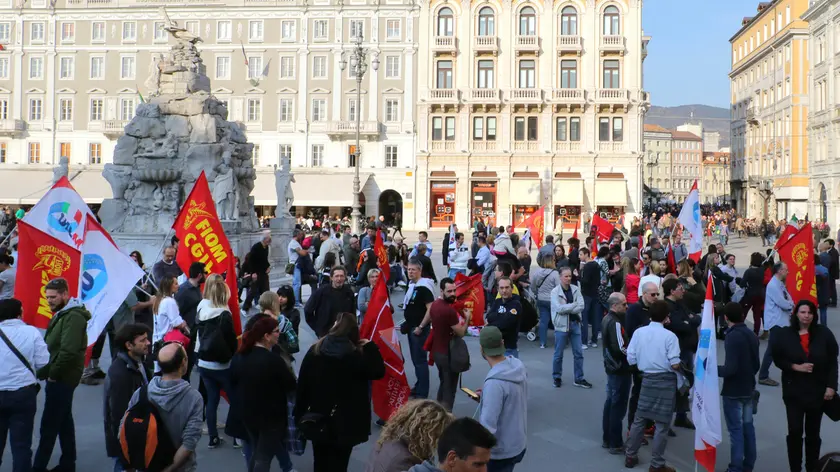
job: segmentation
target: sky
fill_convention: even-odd
[[[645,34],[652,37],[649,47],[649,54],[644,64],[645,89],[651,93],[652,104],[658,106],[672,106],[694,104],[729,107],[730,91],[728,74],[731,66],[730,39],[738,30],[743,17],[755,15],[759,0],[645,0],[643,5],[643,27]]]

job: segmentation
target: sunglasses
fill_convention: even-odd
[[[653,293],[648,293],[646,294],[653,297],[657,297],[660,295],[656,292],[651,292]]]

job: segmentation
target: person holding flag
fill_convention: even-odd
[[[693,394],[691,412],[696,427],[694,445],[696,462],[710,472],[715,472],[716,450],[722,439],[719,402],[720,392],[718,384],[717,346],[714,335],[716,330],[714,288],[711,273],[707,280],[706,296],[704,301],[702,318],[700,326],[700,334],[695,362]]]
[[[688,248],[688,256],[696,262],[699,261],[702,252],[703,240],[703,225],[701,221],[701,214],[699,200],[699,192],[696,180],[683,204],[677,220],[684,228],[685,232],[689,233],[690,238]]]

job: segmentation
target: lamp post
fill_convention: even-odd
[[[648,156],[649,156],[647,164],[649,171],[648,170],[649,190],[649,198],[651,210],[654,206],[653,175],[653,169],[657,166],[658,162],[658,158],[652,153],[654,152],[649,152]]]
[[[351,223],[354,233],[361,234],[360,220],[361,214],[361,206],[359,198],[360,189],[360,166],[361,150],[360,143],[361,111],[361,83],[364,76],[367,71],[367,56],[370,51],[362,46],[363,37],[361,31],[354,41],[355,46],[350,52],[350,57],[349,64],[350,70],[357,83],[357,98],[355,114],[356,127],[355,132],[354,178],[353,183],[353,200],[351,216]],[[347,67],[349,62],[344,58],[345,52],[343,51],[341,55],[341,59],[339,63],[340,68],[343,72]],[[371,64],[374,71],[378,71],[379,63],[378,55],[374,55]]]

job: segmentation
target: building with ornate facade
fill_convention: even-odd
[[[90,204],[112,195],[100,173],[142,96],[152,91],[147,79],[154,71],[156,57],[170,50],[161,5],[166,4],[168,16],[204,41],[198,46],[215,95],[228,104],[229,120],[242,122],[255,146],[256,187],[253,192],[256,205],[268,214],[276,201],[273,171],[282,156],[290,157],[296,181],[293,187],[298,214],[313,209],[334,214],[351,206],[357,114],[361,114],[361,175],[363,211],[370,215],[403,212],[403,225],[414,227],[415,105],[417,100],[418,10],[410,0],[241,0],[174,3],[154,0],[30,0],[0,0],[0,121],[0,204],[32,204],[51,185],[52,169],[62,155],[69,157],[72,183]],[[357,100],[357,82],[341,59],[348,61],[355,37],[362,36],[370,65],[361,83],[361,102]]]
[[[837,70],[840,65],[840,59],[836,57],[840,49],[840,0],[821,0],[813,2],[810,8],[801,17],[808,22],[810,45],[809,71],[810,111],[808,117],[808,143],[810,179],[810,185],[808,213],[811,219],[827,220],[831,228],[836,229],[840,223],[840,160],[838,160],[840,149],[840,128],[837,123],[840,118],[840,78]]]
[[[731,84],[731,196],[739,213],[749,218],[788,219],[794,215],[802,216],[808,212],[809,190],[808,128],[810,103],[808,79],[809,65],[809,38],[807,22],[800,18],[811,2],[807,0],[775,0],[759,3],[755,15],[743,19],[738,30],[730,40],[732,69],[729,75]],[[812,42],[810,55],[834,56],[824,46],[815,48]],[[827,89],[824,80],[818,88]]]
[[[730,153],[721,151],[716,152],[710,151],[708,152],[703,152],[702,169],[702,185],[703,191],[701,201],[703,203],[713,203],[721,204],[730,203]]]
[[[625,213],[631,218],[642,211],[643,122],[650,100],[643,87],[643,66],[648,39],[642,32],[642,0],[561,0],[556,2],[495,0],[461,1],[434,0],[420,3],[418,76],[416,217],[419,226],[444,227],[455,221],[464,228],[477,216],[494,225],[517,224],[544,204],[549,209],[545,216],[547,224],[565,216],[570,229],[582,211],[598,211],[614,219]]]

